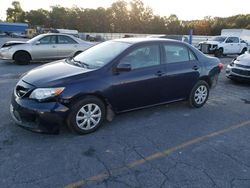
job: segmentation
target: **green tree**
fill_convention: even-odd
[[[8,8],[6,11],[6,21],[11,22],[24,22],[25,20],[25,13],[21,7],[20,2],[18,1],[13,1],[12,4],[12,8]]]
[[[43,9],[40,9],[36,10],[32,10],[28,12],[26,12],[26,19],[28,23],[32,26],[36,26],[49,27],[49,21],[48,23],[49,17],[49,11]]]
[[[67,28],[67,13],[68,13],[66,8],[62,7],[58,5],[54,6],[52,6],[51,9],[52,9],[49,13],[49,23],[50,27],[57,28]]]
[[[129,32],[130,28],[129,27],[129,17],[128,8],[127,10],[128,5],[126,1],[120,0],[112,4],[110,8],[109,7],[107,14],[108,12],[108,17],[110,21],[111,25],[110,25],[112,33],[113,32]]]
[[[169,17],[165,17],[165,21],[166,29],[167,34],[180,34],[182,30],[181,22],[180,21],[176,15],[174,14],[170,15]]]

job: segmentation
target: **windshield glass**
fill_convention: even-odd
[[[39,35],[27,41],[27,43],[32,43],[36,41],[41,38],[41,35]]]
[[[217,36],[219,37],[213,37],[211,40],[211,41],[224,42],[226,38],[227,37],[223,37]]]
[[[75,57],[74,56],[74,61],[80,63],[81,63],[90,68],[99,68],[105,65],[112,60],[118,55],[130,46],[132,45],[129,43],[114,41],[108,41],[99,44],[83,52]]]

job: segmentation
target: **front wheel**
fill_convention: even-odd
[[[220,48],[216,50],[214,55],[216,56],[214,57],[219,57],[223,56],[223,49]]]
[[[20,52],[16,52],[14,55],[13,60],[14,60],[16,64],[22,65],[26,65],[30,63],[31,59],[31,58],[28,52],[22,51],[18,51]]]
[[[189,99],[189,103],[191,107],[199,108],[203,106],[206,102],[208,98],[209,94],[209,87],[207,83],[208,82],[206,82],[202,80],[201,80],[196,83],[196,84],[193,88],[190,94]]]
[[[95,97],[87,97],[72,105],[70,113],[67,119],[67,124],[70,129],[79,134],[85,134],[93,132],[98,129],[101,125],[105,117],[106,112],[104,103],[99,99]]]

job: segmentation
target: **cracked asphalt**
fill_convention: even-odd
[[[19,66],[9,62],[0,61],[0,188],[42,188],[46,187],[51,188],[63,187],[114,188],[172,188],[183,187],[187,188],[228,187],[250,188],[250,115],[250,83],[241,84],[232,82],[225,77],[225,69],[220,76],[217,87],[211,91],[209,99],[206,105],[199,109],[190,109],[185,101],[122,114],[118,116],[111,122],[107,122],[96,132],[88,135],[78,136],[70,132],[64,127],[59,135],[49,135],[33,133],[16,126],[11,119],[9,112],[9,105],[12,91],[21,74],[41,64],[37,62],[27,66]],[[229,57],[220,59],[225,65],[229,63],[233,57]]]

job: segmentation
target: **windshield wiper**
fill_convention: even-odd
[[[74,62],[73,63],[79,66],[84,67],[88,68],[89,66],[90,65],[86,63],[81,61],[75,60],[74,58],[70,59]],[[83,65],[84,65],[85,66],[83,66]]]

